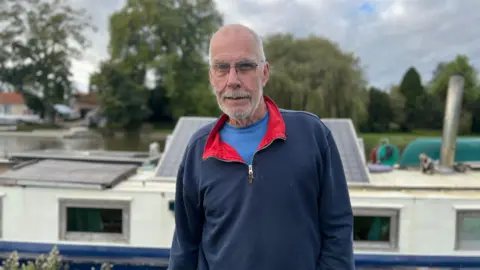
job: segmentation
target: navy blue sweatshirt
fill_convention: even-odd
[[[315,115],[305,112],[279,110],[273,101],[264,96],[270,116],[267,133],[254,156],[252,165],[247,165],[233,148],[220,140],[219,131],[228,117],[224,115],[213,123],[202,128],[193,135],[185,152],[178,174],[176,186],[175,217],[176,226],[169,259],[169,270],[354,270],[354,265],[352,232],[353,228],[353,215],[345,176],[337,147],[330,131]]]

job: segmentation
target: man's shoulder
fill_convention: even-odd
[[[218,119],[216,119],[211,122],[202,126],[195,132],[193,134],[190,139],[188,143],[187,148],[189,148],[201,142],[203,144],[204,144],[208,136],[212,130]]]
[[[328,135],[330,132],[330,130],[320,118],[316,115],[312,113],[305,111],[295,110],[279,109],[286,124],[286,125],[290,125],[301,128],[300,130],[304,128],[310,128],[315,131],[323,133],[324,135]]]

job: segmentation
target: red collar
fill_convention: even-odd
[[[208,136],[205,147],[203,157],[204,160],[210,157],[214,157],[220,159],[220,160],[245,162],[234,148],[221,140],[219,131],[228,119],[227,115],[223,114],[219,119]],[[267,109],[269,113],[269,117],[267,131],[264,137],[259,145],[258,149],[264,148],[276,139],[286,139],[286,130],[284,121],[276,104],[267,96],[263,96],[264,100],[267,106]]]

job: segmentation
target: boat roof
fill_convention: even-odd
[[[10,159],[23,161],[28,160],[59,160],[82,161],[91,161],[109,163],[118,163],[135,164],[139,165],[145,162],[148,162],[160,158],[160,156],[149,156],[148,152],[118,151],[90,150],[81,151],[79,150],[71,151],[73,150],[53,149],[43,149],[41,150],[33,150],[9,153],[8,156]]]
[[[13,169],[0,174],[0,185],[15,186],[30,186],[41,187],[64,188],[97,189],[104,189],[112,187],[116,184],[127,179],[136,172],[137,166],[130,164],[116,164],[96,162],[69,161],[61,160],[41,160],[39,161],[30,161],[25,164],[21,164]]]

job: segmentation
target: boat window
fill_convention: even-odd
[[[3,225],[3,197],[0,197],[0,235],[0,239],[3,238],[3,226],[1,226],[2,223]]]
[[[169,201],[169,210],[172,212],[174,212],[175,201],[174,200],[170,200],[172,201]]]
[[[397,249],[398,224],[399,220],[398,218],[399,212],[397,209],[385,209],[367,208],[355,209],[354,207],[354,244],[356,248],[363,249]]]
[[[465,250],[480,250],[480,210],[476,211],[469,210],[467,211],[462,210],[457,212],[457,218],[456,241],[456,249]]]
[[[104,233],[122,233],[122,209],[108,209],[76,207],[67,207],[67,232],[81,232]]]
[[[129,202],[124,201],[86,200],[72,200],[62,199],[60,202],[60,240],[79,241],[124,242],[128,242],[129,235],[130,213]]]

